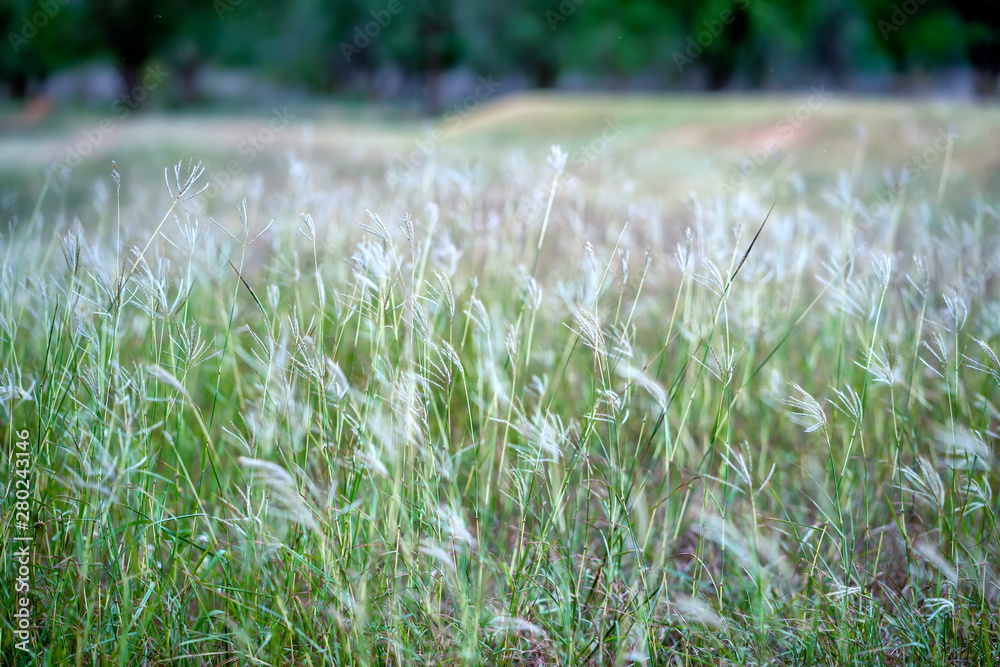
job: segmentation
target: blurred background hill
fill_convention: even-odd
[[[448,0],[295,0],[285,3],[249,0],[4,0],[0,7],[4,44],[0,51],[0,101],[42,115],[52,100],[102,104],[117,98],[130,109],[150,105],[166,109],[224,103],[270,103],[318,97],[401,103],[423,112],[435,112],[493,82],[502,94],[529,89],[638,91],[803,91],[815,86],[860,93],[912,93],[961,97],[996,96],[1000,63],[1000,2],[985,0],[721,0],[693,3],[671,0],[518,0],[502,3]]]

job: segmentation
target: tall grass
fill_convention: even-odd
[[[585,189],[556,151],[548,163],[511,162],[495,175],[442,167],[390,188],[371,180],[352,190],[313,179],[244,200],[219,219],[205,218],[197,194],[205,182],[197,164],[168,168],[165,194],[113,174],[114,196],[97,196],[94,208],[23,220],[3,237],[0,310],[3,428],[8,443],[27,428],[33,455],[32,653],[13,648],[13,586],[2,586],[4,664],[84,665],[207,664],[325,665],[480,664],[991,664],[1000,659],[997,424],[1000,381],[997,212],[988,201],[947,205],[912,191],[880,220],[863,214],[875,186],[819,197],[785,184],[759,198],[692,199],[684,219],[663,218],[660,200],[627,201],[616,182]],[[5,475],[5,550],[14,536],[12,475]],[[538,184],[548,199],[543,213],[522,215]],[[5,556],[0,568],[11,582],[17,565]],[[318,167],[294,162],[289,175]]]

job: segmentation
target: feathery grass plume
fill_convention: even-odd
[[[709,289],[716,297],[721,297],[725,288],[726,280],[721,271],[711,259],[707,258],[702,258],[702,264],[706,274],[696,274],[694,277],[695,281]]]
[[[717,631],[725,631],[728,624],[707,601],[700,597],[681,595],[672,599],[670,603],[671,610],[687,624],[699,624]]]
[[[738,354],[733,347],[727,352],[721,335],[720,340],[721,352],[717,352],[713,346],[709,344],[708,349],[712,358],[713,366],[706,365],[693,355],[690,355],[691,359],[707,370],[710,374],[723,384],[723,387],[728,387],[731,383],[738,364],[747,346],[744,346]]]
[[[867,349],[867,359],[865,363],[856,361],[855,364],[866,370],[875,382],[885,384],[889,386],[894,386],[902,383],[902,373],[898,361],[898,355],[890,343],[883,342],[882,347],[884,358],[877,353],[873,346]]]
[[[73,226],[60,238],[60,243],[64,258],[72,275],[76,275],[80,265],[80,257],[82,246],[84,245],[83,236],[83,230],[78,218],[75,218]]]
[[[171,342],[179,352],[177,363],[186,370],[190,370],[202,364],[221,354],[221,350],[210,353],[210,342],[202,339],[202,328],[192,322],[190,326],[180,325],[177,329],[176,338],[173,332],[169,334]]]
[[[929,361],[920,355],[920,360],[933,374],[942,379],[949,374],[949,347],[939,331],[935,331],[931,334],[933,345],[927,341],[922,341],[922,345],[932,356],[939,368],[933,367]]]
[[[743,482],[749,493],[757,495],[766,487],[774,473],[777,466],[773,463],[765,479],[754,490],[753,476],[750,469],[752,464],[752,460],[749,454],[745,455],[741,451],[732,456],[727,442],[727,452],[722,453],[721,457],[723,462],[734,472],[739,480]]]
[[[849,383],[844,390],[832,388],[837,400],[828,400],[833,406],[851,419],[855,428],[860,428],[864,419],[865,414],[863,402],[860,396]]]
[[[942,295],[946,305],[947,318],[952,328],[946,329],[951,333],[956,333],[964,328],[969,314],[969,306],[967,300],[954,289],[950,289]]]
[[[922,456],[918,458],[919,471],[909,467],[902,467],[901,472],[910,483],[909,487],[900,487],[901,489],[910,493],[937,510],[943,509],[945,501],[945,488],[940,476],[926,458]]]
[[[824,428],[827,422],[826,415],[819,402],[800,386],[794,382],[788,383],[799,393],[799,397],[787,396],[783,402],[791,409],[790,415],[795,423],[805,427],[805,432],[812,432]]]
[[[586,346],[602,357],[606,356],[608,352],[606,340],[600,324],[599,316],[594,312],[583,306],[578,306],[573,313],[577,328],[572,330]]]
[[[315,509],[311,504],[299,491],[296,481],[286,469],[273,462],[241,456],[236,460],[238,464],[249,472],[252,480],[262,482],[270,492],[268,499],[268,505],[276,516],[294,522],[310,530],[318,530],[319,526],[315,517]]]
[[[490,621],[489,626],[491,632],[501,634],[518,634],[525,633],[540,639],[546,639],[547,635],[541,627],[522,618],[516,618],[501,614],[493,617]]]
[[[953,613],[955,608],[955,602],[947,598],[927,598],[922,601],[923,609],[928,612],[927,621],[934,621],[940,615],[944,614],[949,615]]]
[[[674,254],[675,260],[681,273],[686,276],[689,272],[694,263],[692,251],[692,233],[690,227],[686,227],[684,232],[685,238],[683,243],[677,243],[677,248]]]
[[[971,338],[987,356],[992,365],[986,365],[981,363],[966,356],[964,357],[970,362],[970,366],[977,371],[988,374],[1000,385],[1000,359],[984,339],[976,337]]]
[[[32,401],[32,393],[35,387],[33,382],[27,389],[23,387],[20,367],[5,367],[0,375],[0,406],[2,406],[9,419],[11,415],[10,404],[17,401]]]
[[[627,363],[617,364],[615,371],[620,374],[631,383],[643,388],[650,395],[661,410],[666,410],[668,403],[666,390],[654,379],[647,374],[644,368],[638,368]]]
[[[476,295],[470,295],[467,307],[464,312],[468,318],[472,321],[483,334],[489,336],[492,329],[492,323],[484,303]]]
[[[936,428],[934,432],[934,440],[938,450],[944,457],[945,465],[954,470],[975,470],[979,469],[990,470],[995,466],[995,460],[989,444],[984,439],[980,433],[965,426],[961,425],[953,428],[942,427]]]
[[[962,516],[967,516],[984,511],[990,512],[993,506],[994,500],[992,487],[987,480],[982,480],[963,475],[958,478],[956,488],[960,489],[966,499],[962,507]]]
[[[347,378],[337,362],[328,356],[326,359],[325,390],[328,399],[335,403],[343,399],[350,388]]]
[[[938,571],[948,582],[954,591],[959,585],[960,577],[959,570],[940,552],[937,546],[928,541],[921,540],[914,543],[914,551],[925,560],[936,568]]]

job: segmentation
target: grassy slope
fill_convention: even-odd
[[[316,108],[244,165],[246,174],[211,200],[174,198],[184,181],[167,194],[158,168],[195,149],[216,173],[268,118],[148,117],[121,125],[67,183],[37,181],[41,161],[78,133],[65,118],[0,147],[0,163],[25,184],[3,213],[27,220],[3,242],[2,303],[5,437],[29,429],[36,527],[32,571],[34,644],[39,664],[145,664],[185,657],[192,664],[422,664],[923,663],[996,661],[998,643],[996,389],[997,307],[996,109],[833,100],[788,136],[775,125],[803,99],[521,98],[490,105],[447,129],[432,164],[387,185],[385,175],[426,131],[418,122],[389,123]],[[897,170],[950,123],[958,133],[949,159],[938,153],[883,210],[873,206],[886,169]],[[737,160],[773,138],[784,142],[737,193],[719,193]],[[113,157],[122,169],[121,206],[100,164]],[[570,151],[561,178],[545,159],[553,142]],[[11,492],[4,513],[7,542],[17,533]],[[27,665],[5,626],[2,651]],[[773,202],[776,207],[744,264],[742,259]],[[245,190],[248,208],[238,217],[232,205]],[[854,122],[869,128],[860,154]],[[3,623],[15,603],[5,586]]]

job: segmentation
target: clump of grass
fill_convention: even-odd
[[[297,188],[238,204],[229,218],[207,221],[199,207],[200,167],[178,165],[154,228],[118,223],[138,216],[134,207],[92,220],[29,221],[4,237],[0,284],[1,423],[7,435],[29,429],[33,460],[32,651],[38,664],[486,664],[989,663],[998,660],[998,389],[997,212],[985,204],[948,211],[911,193],[903,208],[845,234],[832,221],[852,219],[858,196],[789,194],[778,201],[693,199],[691,214],[675,234],[653,224],[656,201],[643,201],[638,223],[624,224],[614,182],[595,192],[564,173],[565,155],[555,149],[549,163],[531,167],[514,189],[456,168],[416,175],[391,189],[367,182],[368,203]],[[535,183],[550,184],[538,216],[522,216]],[[16,651],[6,613],[3,652],[14,665],[33,659]],[[905,254],[896,247],[899,215],[909,220]],[[128,206],[128,187],[115,170],[116,204]],[[5,611],[16,604],[9,586],[0,595]]]

